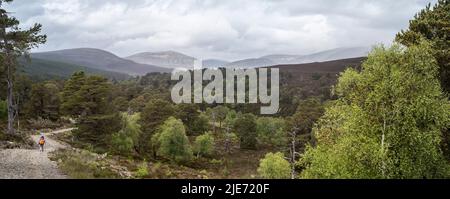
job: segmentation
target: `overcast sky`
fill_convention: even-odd
[[[368,46],[378,43],[390,43],[398,31],[407,27],[409,19],[430,2],[435,4],[435,0],[280,0],[133,0],[16,0],[6,8],[22,21],[25,27],[37,22],[42,24],[44,33],[48,36],[48,42],[36,51],[45,51],[69,48],[87,47],[98,48],[110,51],[120,56],[127,56],[138,52],[174,50],[199,58],[218,58],[232,60],[251,57],[257,57],[268,54],[306,54],[339,47]]]

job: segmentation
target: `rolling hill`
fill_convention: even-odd
[[[75,49],[68,49],[55,51],[36,53],[32,53],[31,57],[36,59],[47,60],[66,63],[106,71],[110,71],[129,74],[132,75],[142,75],[151,72],[167,72],[170,70],[160,67],[149,65],[136,63],[132,61],[125,59],[119,57],[109,52],[103,50],[90,48],[77,48]]]
[[[136,62],[136,63],[152,65],[167,68],[173,69],[174,68],[188,68],[193,67],[196,58],[188,56],[184,54],[178,52],[172,51],[163,51],[161,52],[144,52],[125,57],[127,59]]]
[[[263,56],[259,58],[245,59],[232,62],[226,65],[229,66],[235,66],[247,68],[250,67],[261,67],[274,65],[291,64],[299,64],[319,62],[324,62],[329,61],[346,59],[358,57],[363,57],[367,56],[368,52],[370,51],[370,47],[354,47],[350,48],[338,48],[330,50],[315,53],[307,55],[296,55],[276,54]]]
[[[99,75],[112,79],[121,80],[125,80],[132,77],[124,73],[121,73],[101,70],[67,63],[60,62],[34,58],[28,61],[23,58],[18,60],[19,64],[18,72],[39,79],[64,79],[69,77],[75,72],[79,71],[83,71],[88,74],[92,74]]]

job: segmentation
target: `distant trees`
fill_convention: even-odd
[[[437,77],[439,71],[432,52],[432,47],[426,41],[415,46],[411,46],[407,49],[403,49],[397,45],[390,48],[379,47],[373,50],[363,65],[361,72],[348,68],[341,76],[335,90],[340,99],[326,109],[326,113],[319,121],[314,131],[317,142],[316,147],[308,147],[301,161],[301,165],[305,168],[301,174],[305,178],[439,178],[449,176],[448,164],[444,159],[439,146],[441,138],[441,130],[450,124],[450,103],[441,91]]]
[[[282,153],[278,152],[279,153],[270,153],[266,154],[264,158],[260,160],[260,162],[259,166],[257,170],[259,175],[263,178],[268,179],[289,179],[291,174],[290,165],[288,161],[284,159],[284,155]]]
[[[14,98],[14,82],[17,63],[17,58],[27,54],[30,49],[36,47],[40,44],[45,43],[46,39],[46,35],[40,35],[41,28],[41,24],[35,24],[30,28],[25,30],[21,30],[20,23],[16,18],[9,15],[10,13],[3,9],[3,4],[12,2],[12,0],[0,0],[0,66],[1,76],[7,83],[7,107],[8,117],[7,134],[15,134],[14,122],[18,114],[18,107],[17,102]]]
[[[161,127],[159,133],[155,134],[153,139],[156,143],[154,144],[158,145],[158,154],[171,160],[177,162],[185,162],[190,160],[193,156],[191,147],[188,138],[187,139],[185,128],[181,120],[177,119],[173,117],[169,117],[164,123]]]
[[[234,130],[238,135],[240,138],[240,147],[243,149],[256,149],[257,140],[256,123],[256,117],[252,114],[247,113],[249,114],[243,114],[238,117],[237,118],[234,125]]]

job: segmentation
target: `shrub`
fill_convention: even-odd
[[[256,136],[257,138],[256,127],[256,123],[255,116],[252,114],[243,114],[243,115],[237,118],[235,122],[234,128],[235,132],[237,132],[240,137],[240,144],[241,148],[246,149],[256,149],[256,145],[257,141]]]
[[[148,166],[147,162],[145,161],[141,164],[140,164],[135,174],[136,177],[139,178],[143,178],[149,175]]]
[[[194,153],[197,154],[197,158],[199,156],[210,156],[213,154],[214,150],[214,137],[213,137],[211,132],[209,132],[202,135],[196,137],[194,144]]]
[[[291,172],[290,165],[288,161],[284,159],[284,155],[282,153],[278,152],[279,153],[269,153],[265,155],[265,158],[260,160],[260,164],[258,170],[257,170],[259,175],[263,178],[270,179],[285,179],[290,178]]]
[[[139,124],[138,125],[138,121],[140,117],[139,113],[138,113],[131,115],[124,113],[123,115],[122,113],[123,122],[123,126],[121,130],[117,133],[112,134],[112,150],[117,153],[127,155],[133,152],[133,151],[137,144],[139,136],[140,136],[141,132],[141,128]]]
[[[279,118],[263,117],[261,117],[256,120],[257,127],[256,125],[257,136],[259,143],[274,146],[280,147],[285,145],[287,142],[287,138],[284,126],[285,126],[285,123],[283,119]]]
[[[161,131],[157,134],[155,136],[154,140],[159,147],[158,151],[159,155],[170,159],[177,162],[182,162],[190,160],[192,157],[192,150],[188,139],[186,135],[185,128],[181,120],[176,119],[173,117],[168,118],[161,127]]]

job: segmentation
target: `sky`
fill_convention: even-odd
[[[219,59],[234,60],[271,54],[307,54],[340,47],[370,46],[381,43],[388,44],[392,42],[396,33],[408,27],[408,21],[429,3],[434,4],[437,0],[272,0],[108,0],[16,0],[4,7],[22,22],[22,27],[28,27],[35,23],[41,23],[48,38],[47,43],[34,50],[34,52],[85,47],[104,49],[122,57],[141,52],[151,52],[172,50],[203,59],[214,58]]]

